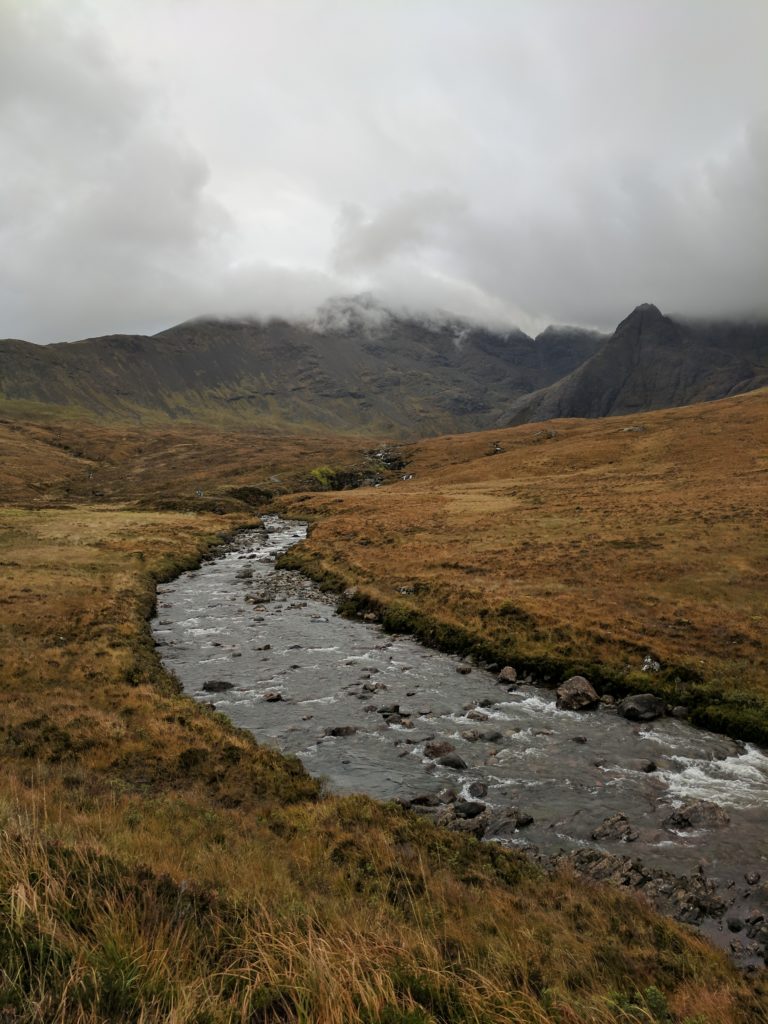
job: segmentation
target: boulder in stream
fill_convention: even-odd
[[[510,686],[517,683],[517,674],[516,670],[513,666],[507,665],[498,673],[497,680],[500,684]]]
[[[618,714],[631,721],[651,721],[664,715],[666,711],[666,705],[662,699],[651,693],[644,693],[627,697],[620,701],[617,707]]]
[[[436,761],[437,764],[455,770],[463,770],[467,768],[467,764],[461,756],[455,752],[451,752],[437,758]]]
[[[203,691],[210,693],[217,693],[227,691],[233,689],[234,684],[230,682],[221,680],[209,680],[204,683],[202,687]]]
[[[573,676],[558,686],[556,693],[556,703],[558,708],[562,710],[575,711],[587,710],[596,706],[599,701],[599,696],[589,681],[584,676]]]
[[[432,759],[436,759],[448,754],[453,753],[455,749],[454,745],[450,742],[445,740],[434,740],[425,744],[424,751],[425,756]]]
[[[605,819],[591,834],[592,839],[596,841],[605,840],[613,840],[627,842],[632,842],[638,839],[639,833],[632,827],[624,813],[617,813]]]
[[[674,811],[663,820],[662,825],[668,829],[676,830],[692,828],[709,828],[722,827],[730,823],[730,817],[723,808],[716,804],[706,800],[697,799],[686,804]]]

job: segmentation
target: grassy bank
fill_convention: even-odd
[[[673,704],[688,705],[695,723],[768,745],[768,654],[764,640],[768,609],[768,535],[764,527],[764,497],[768,479],[768,394],[758,392],[719,403],[600,421],[570,421],[420,442],[407,467],[413,478],[387,488],[282,499],[283,511],[315,520],[308,543],[288,554],[285,563],[300,567],[328,585],[358,590],[350,607],[377,611],[388,628],[411,632],[435,646],[513,665],[552,685],[579,671],[613,694],[653,690]],[[644,672],[646,658],[657,665]]]
[[[83,507],[40,511],[5,509],[0,514],[0,590],[3,705],[0,738],[0,1019],[12,1022],[175,1022],[308,1021],[395,1024],[453,1021],[563,1024],[671,1021],[690,1024],[744,1024],[765,1019],[763,983],[743,980],[719,953],[631,896],[597,888],[563,874],[547,878],[520,856],[435,828],[409,813],[362,798],[325,798],[298,763],[263,748],[209,709],[184,698],[156,660],[148,630],[155,583],[192,564],[222,536],[249,520],[243,513],[224,516]]]

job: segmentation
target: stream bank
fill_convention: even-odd
[[[298,757],[335,792],[363,792],[383,800],[396,799],[444,825],[526,850],[546,864],[567,862],[584,875],[645,892],[661,910],[694,925],[746,967],[762,964],[768,952],[768,760],[758,748],[701,730],[673,717],[632,724],[605,705],[584,713],[560,710],[551,692],[529,684],[501,684],[495,675],[406,638],[389,636],[376,623],[340,618],[331,599],[303,576],[274,567],[277,556],[305,536],[305,524],[265,516],[266,530],[247,531],[220,557],[158,588],[158,615],[152,627],[164,664],[179,677],[186,693],[212,704],[263,742]],[[722,809],[722,815],[685,825],[675,814],[699,801]]]

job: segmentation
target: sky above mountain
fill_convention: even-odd
[[[6,0],[0,6],[0,336],[52,341],[119,331],[150,332],[195,315],[307,315],[327,296],[372,291],[397,308],[440,309],[534,330],[552,321],[611,328],[637,303],[650,299],[667,312],[691,315],[764,315],[768,306],[768,76],[764,59],[768,6],[763,0],[218,0]]]

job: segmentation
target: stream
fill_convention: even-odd
[[[660,909],[694,925],[747,968],[763,965],[768,951],[768,758],[758,748],[698,729],[669,716],[645,724],[631,723],[606,706],[582,713],[558,710],[553,691],[530,685],[501,685],[494,674],[427,648],[410,638],[386,635],[376,624],[337,616],[333,601],[299,573],[275,569],[276,555],[306,536],[306,525],[267,516],[264,529],[245,531],[223,554],[158,589],[158,613],[151,626],[164,664],[179,677],[186,694],[209,703],[264,743],[296,756],[335,793],[363,792],[380,799],[415,800],[415,809],[460,829],[526,850],[548,863],[565,858],[586,875],[646,891]],[[722,821],[685,827],[663,824],[675,810],[698,799],[723,808]],[[606,819],[620,814],[626,817],[625,838],[592,838]],[[439,763],[441,750],[455,766]]]

